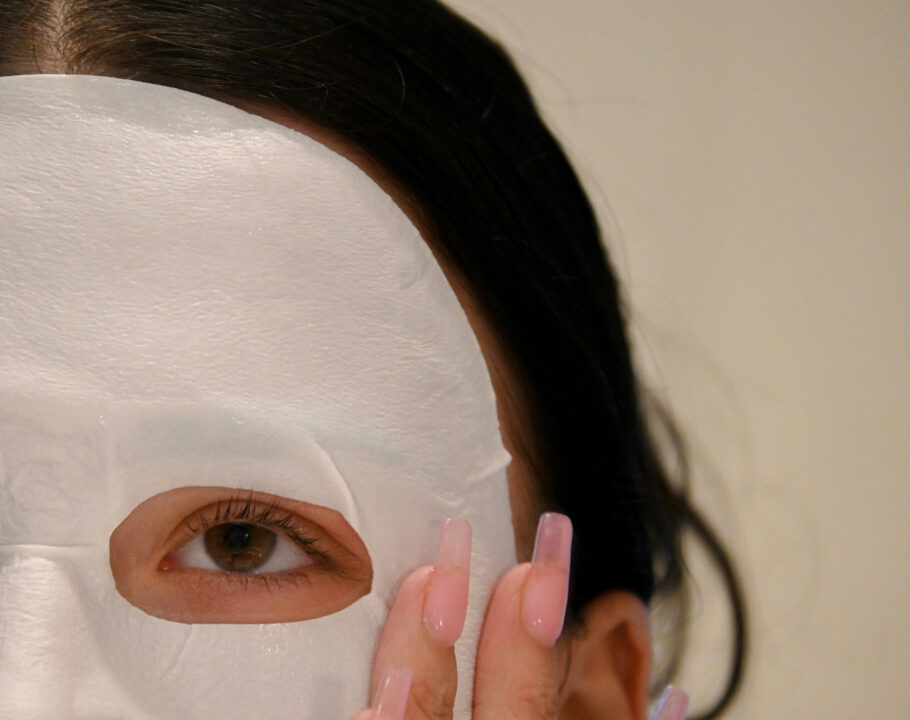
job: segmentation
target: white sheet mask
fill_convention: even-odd
[[[349,161],[300,133],[206,97],[145,83],[87,76],[0,77],[0,667],[0,717],[21,720],[175,719],[342,720],[367,704],[373,652],[398,584],[416,566],[432,562],[440,524],[447,515],[465,518],[473,525],[472,593],[465,633],[457,648],[460,678],[455,717],[469,717],[472,661],[486,600],[496,578],[515,561],[505,467],[491,383],[476,338],[449,284],[417,230],[385,192]],[[370,593],[337,614],[302,622],[259,625],[187,625],[151,617],[126,602],[115,590],[108,559],[109,534],[137,504],[154,494],[185,485],[215,485],[259,490],[339,509],[361,536],[372,557],[374,576]]]

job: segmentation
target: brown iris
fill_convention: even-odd
[[[253,572],[268,559],[276,545],[276,534],[272,531],[256,525],[244,523],[224,523],[209,528],[204,535],[205,546],[210,556],[219,567],[230,572]]]

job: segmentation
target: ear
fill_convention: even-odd
[[[642,720],[646,714],[651,660],[650,636],[646,606],[634,595],[625,591],[611,591],[600,596],[585,608],[582,627],[576,632],[569,635],[567,648],[568,668],[560,695],[561,703],[559,720]]]

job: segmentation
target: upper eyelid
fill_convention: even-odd
[[[332,573],[348,576],[350,571],[332,553],[320,546],[329,543],[329,533],[319,525],[292,511],[282,508],[281,499],[274,496],[261,500],[256,498],[252,490],[243,495],[236,494],[208,503],[189,514],[168,537],[164,544],[169,552],[174,552],[212,526],[230,522],[245,522],[258,525],[283,534]],[[302,527],[289,527],[287,521],[297,519]],[[272,517],[276,513],[281,513],[281,518]],[[199,526],[194,526],[194,520]]]
[[[229,496],[226,500],[219,500],[208,503],[190,514],[184,519],[183,523],[189,530],[195,534],[218,524],[228,522],[248,522],[254,524],[270,525],[276,523],[270,522],[272,513],[280,509],[280,502],[278,498],[271,498],[268,502],[255,500],[251,490],[246,499],[236,495]],[[197,520],[201,523],[199,528],[194,528],[190,525],[193,520]],[[286,519],[297,514],[284,510]],[[258,512],[254,513],[253,508],[259,508]]]
[[[187,514],[161,544],[170,545],[184,533],[188,539],[216,524],[227,522],[249,522],[255,524],[263,524],[268,515],[281,507],[282,499],[275,496],[264,496],[260,500],[254,490],[240,491],[234,490],[224,497],[209,500]],[[285,515],[298,517],[308,525],[316,523],[309,523],[297,513],[284,510]],[[262,508],[257,516],[250,517],[253,508]]]

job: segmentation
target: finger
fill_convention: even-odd
[[[370,708],[357,712],[349,720],[402,720],[408,696],[412,673],[408,668],[397,668],[389,671],[381,680],[374,695]]]
[[[667,686],[657,704],[651,717],[651,720],[684,720],[689,700],[688,696],[682,691],[672,686]]]
[[[446,520],[441,533],[436,564],[418,569],[406,579],[387,618],[378,647],[373,670],[374,688],[389,669],[406,667],[412,670],[411,687],[404,717],[408,720],[443,720],[451,718],[457,684],[457,672],[453,645],[461,633],[464,624],[468,593],[471,536],[470,525],[463,520]]]
[[[571,521],[564,515],[548,513],[541,516],[532,564],[520,565],[509,572],[496,587],[486,615],[478,649],[474,693],[474,720],[524,720],[557,717],[559,682],[555,644],[562,630],[566,606],[572,531]]]

